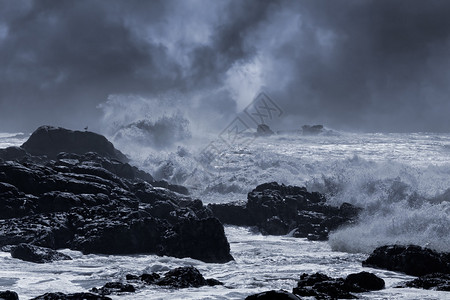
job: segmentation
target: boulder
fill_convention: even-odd
[[[249,296],[244,299],[246,300],[298,300],[302,299],[293,294],[283,290],[270,290],[272,291],[268,291],[252,295]]]
[[[352,287],[352,290],[357,291],[357,290],[366,291],[381,290],[385,288],[385,283],[383,279],[375,275],[375,274],[363,271],[363,272],[348,275],[344,282],[346,286]]]
[[[317,135],[324,132],[324,126],[322,125],[303,125],[302,128],[302,134],[305,135]]]
[[[37,156],[45,155],[53,160],[61,152],[68,152],[78,154],[84,154],[88,152],[95,152],[102,156],[116,159],[122,162],[126,162],[128,160],[125,155],[118,150],[114,148],[113,144],[107,140],[104,136],[92,132],[84,131],[74,131],[58,127],[46,126],[42,126],[35,130],[30,137],[21,147],[31,154]]]
[[[38,263],[45,263],[62,260],[71,260],[71,257],[62,253],[56,251],[48,248],[35,246],[28,244],[22,243],[18,245],[11,248],[11,256],[18,259],[31,262]]]
[[[91,293],[78,293],[66,294],[59,292],[55,293],[47,293],[43,295],[30,299],[31,300],[111,300],[111,298]]]
[[[403,288],[407,287],[412,288],[431,289],[441,291],[450,291],[450,274],[436,273],[432,273],[430,274],[424,275],[411,281],[405,282],[396,287]]]
[[[0,291],[0,299],[7,300],[19,300],[18,294],[16,292],[7,290],[8,291]]]
[[[403,272],[409,275],[418,276],[434,273],[439,273],[450,274],[450,253],[439,253],[433,250],[414,245],[403,246],[401,245],[389,245],[376,248],[368,258],[362,262],[363,266],[373,267],[395,271]]]

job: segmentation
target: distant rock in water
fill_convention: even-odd
[[[259,124],[257,128],[256,136],[262,136],[273,135],[274,133],[270,128],[268,125],[264,124]]]
[[[59,292],[55,293],[47,293],[43,295],[30,299],[31,300],[111,300],[111,298],[91,293],[80,293],[66,294]]]
[[[305,135],[316,135],[320,134],[324,132],[324,126],[322,125],[303,125],[302,128],[302,134]]]
[[[433,250],[414,245],[403,246],[401,245],[389,245],[376,248],[373,252],[362,264],[365,266],[378,268],[402,272],[409,275],[418,276],[434,273],[439,273],[450,274],[450,253],[439,253]]]
[[[90,152],[95,152],[102,156],[116,159],[122,162],[127,162],[128,160],[126,156],[114,147],[112,143],[107,140],[104,136],[92,132],[82,131],[74,131],[58,127],[46,126],[42,126],[35,130],[30,137],[21,147],[31,154],[36,156],[45,155],[53,160],[61,152],[67,152],[81,155]]]

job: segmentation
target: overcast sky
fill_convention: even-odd
[[[0,131],[31,131],[41,124],[58,125],[80,130],[86,125],[101,131],[105,122],[121,120],[131,123],[136,112],[136,119],[149,118],[154,120],[177,109],[177,114],[185,115],[194,127],[215,123],[214,127],[221,128],[249,103],[260,89],[269,93],[284,111],[280,126],[298,128],[304,124],[321,124],[340,130],[387,131],[450,131],[450,1],[381,0],[297,1],[207,1],[182,0],[174,1],[94,1],[18,1],[0,0]]]

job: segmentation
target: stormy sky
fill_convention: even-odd
[[[0,0],[0,132],[32,131],[39,125],[48,124],[80,129],[87,125],[94,130],[104,130],[106,122],[130,122],[145,118],[156,120],[161,117],[185,116],[194,127],[211,126],[220,129],[249,103],[259,90],[267,91],[284,112],[279,128],[299,128],[304,124],[321,124],[340,130],[403,132],[408,131],[450,132],[450,1],[389,0],[289,1],[226,0],[128,1],[107,0],[47,1]]]

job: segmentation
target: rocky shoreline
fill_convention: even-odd
[[[329,232],[357,221],[361,209],[345,202],[339,207],[329,205],[322,194],[307,191],[304,187],[288,186],[274,182],[262,184],[248,193],[247,202],[203,205],[202,200],[190,198],[185,187],[154,180],[151,175],[127,163],[128,159],[103,136],[89,132],[73,131],[57,127],[43,126],[36,130],[22,146],[0,149],[0,247],[16,258],[37,263],[43,263],[71,258],[55,250],[64,248],[98,254],[147,254],[165,255],[180,258],[188,257],[211,263],[225,263],[233,260],[223,225],[251,226],[268,235],[285,235],[312,240],[327,240]],[[385,246],[377,249],[363,264],[371,267],[382,268],[422,277],[401,286],[449,290],[450,255],[414,246]],[[91,289],[89,293],[68,294],[48,293],[34,299],[110,299],[105,295],[127,293],[150,284],[178,288],[222,284],[214,279],[205,279],[194,267],[176,268],[166,274],[130,274],[120,282],[111,282],[102,287]],[[381,281],[372,274],[354,274],[344,279],[334,279],[318,273],[313,275],[303,274],[293,292],[273,291],[251,296],[247,299],[296,299],[294,294],[325,299],[336,297],[357,297],[351,293],[369,291],[364,282],[378,282],[377,288],[381,288]],[[13,291],[0,292],[0,299],[19,299]],[[351,279],[358,278],[364,283],[350,284]]]

